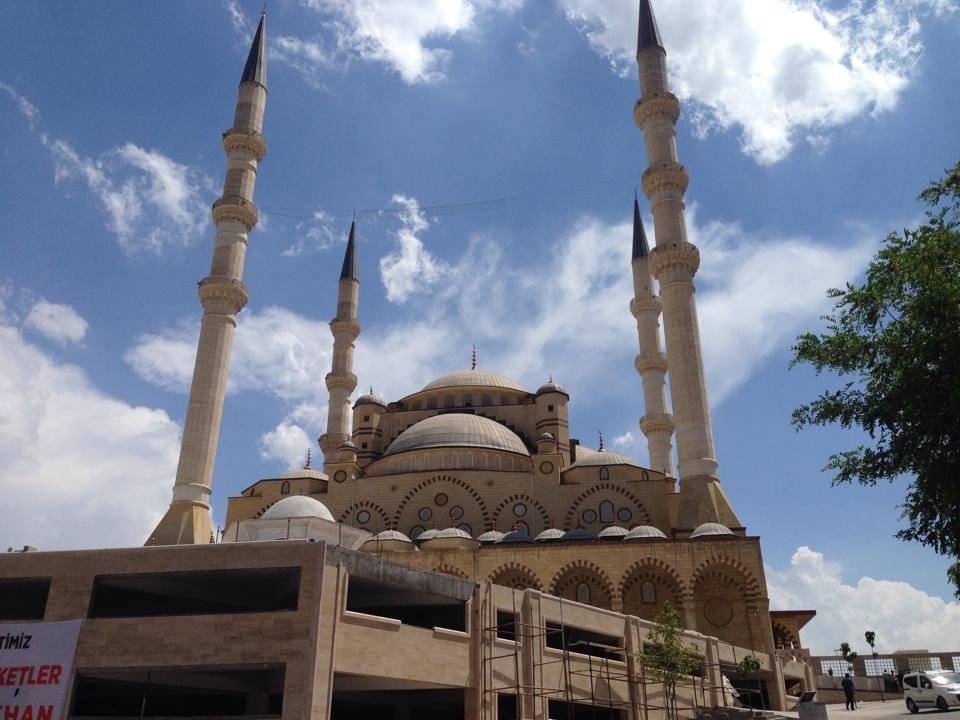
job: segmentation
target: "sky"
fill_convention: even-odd
[[[275,0],[268,5],[268,96],[264,133],[269,145],[254,194],[262,219],[250,238],[244,277],[251,301],[239,317],[214,480],[214,524],[223,524],[227,498],[261,478],[299,465],[324,429],[336,285],[350,219],[357,212],[361,285],[356,367],[361,386],[398,400],[445,372],[467,368],[476,344],[480,367],[505,373],[534,390],[551,374],[570,391],[571,434],[594,448],[601,430],[608,446],[647,462],[637,418],[643,413],[641,383],[632,366],[638,343],[629,305],[632,199],[647,161],[631,109],[639,93],[635,62],[636,2],[626,0]],[[828,288],[856,280],[886,234],[923,220],[917,193],[959,159],[960,10],[956,0],[656,0],[673,91],[683,101],[677,147],[692,180],[686,198],[690,238],[701,250],[697,298],[721,482],[750,535],[761,535],[772,608],[816,608],[802,638],[817,653],[830,654],[844,639],[862,652],[864,630],[875,630],[880,651],[916,646],[945,651],[942,638],[960,638],[960,607],[944,577],[947,560],[894,538],[907,480],[877,488],[833,487],[823,468],[829,454],[863,442],[857,434],[832,428],[793,431],[789,412],[838,380],[788,365],[796,335],[820,328]],[[4,500],[0,547],[81,548],[140,545],[169,503],[201,315],[194,284],[208,272],[214,231],[208,212],[223,183],[222,133],[231,123],[237,85],[261,5],[253,2],[6,2],[0,34],[0,215],[0,491]],[[640,200],[652,240],[649,205]]]

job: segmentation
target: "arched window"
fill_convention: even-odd
[[[525,521],[519,520],[515,520],[512,526],[512,530],[524,534],[529,535],[529,527]]]
[[[501,470],[501,456],[497,455],[495,456],[494,457],[494,465],[496,470]]]
[[[465,523],[458,525],[458,529],[459,529],[465,532],[472,537],[472,529],[470,525]]]
[[[599,515],[601,523],[610,523],[614,522],[614,504],[606,499],[599,504]]]
[[[473,456],[472,452],[465,452],[465,468],[473,468]]]
[[[451,408],[455,407],[455,398],[453,394],[447,394],[445,398],[445,408]]]
[[[609,469],[606,467],[601,467],[599,473],[599,480],[604,481],[609,480]]]
[[[423,462],[423,469],[428,471],[431,467],[430,462],[430,455],[431,454],[427,453],[424,455]]]
[[[392,473],[396,472],[396,461],[392,459],[388,462],[388,473]]]
[[[641,583],[640,589],[641,601],[644,604],[656,604],[656,589],[654,584],[651,580],[646,580]]]
[[[428,409],[437,409],[438,405],[438,400],[436,396],[431,396],[428,400]]]
[[[575,586],[575,598],[577,602],[585,604],[590,604],[591,598],[590,588],[587,583],[581,582]]]
[[[414,402],[414,410],[420,410],[422,407],[422,401],[419,399]]]
[[[444,455],[441,453],[439,453],[436,458],[437,462],[437,469],[443,469],[444,467]]]
[[[515,469],[514,466],[514,461],[513,457],[509,457],[508,468],[508,470],[512,471]]]
[[[422,526],[414,526],[410,531],[409,536],[412,540],[416,540],[425,530]]]
[[[471,407],[473,404],[473,397],[472,393],[464,393],[464,407]]]
[[[451,468],[459,468],[459,456],[458,452],[451,452]]]
[[[488,459],[486,453],[479,453],[479,463],[481,469],[487,469],[488,465]]]
[[[510,404],[508,399],[505,395],[500,395],[499,400],[499,404],[502,405],[506,405]]]
[[[286,495],[290,493],[290,481],[284,481],[281,486],[280,492],[282,495]]]
[[[416,458],[415,456],[410,456],[409,461],[409,469],[412,473],[412,471],[416,471],[417,467]]]
[[[483,393],[481,397],[481,406],[488,406],[492,405],[492,399],[489,393]]]

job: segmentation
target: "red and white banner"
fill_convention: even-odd
[[[0,720],[60,720],[65,714],[65,702],[70,681],[81,621],[73,620],[62,622],[34,623],[0,623]]]

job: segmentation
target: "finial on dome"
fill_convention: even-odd
[[[472,347],[472,353],[471,370],[477,370],[478,365],[478,361],[477,346],[474,344]]]
[[[369,388],[369,394],[373,395],[374,393],[374,389],[372,385]]]
[[[548,383],[554,383],[552,373],[549,373],[548,376]]]
[[[312,469],[311,463],[312,459],[312,449],[308,448],[306,456],[306,461],[303,469]]]
[[[598,431],[599,439],[599,443],[598,452],[605,452],[604,444],[604,440],[602,431]]]

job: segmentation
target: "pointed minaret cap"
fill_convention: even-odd
[[[241,80],[241,84],[248,82],[256,83],[266,89],[266,53],[265,30],[265,17],[266,13],[265,8],[262,14],[250,49]]]
[[[359,282],[356,246],[356,220],[354,219],[351,225],[347,246],[340,276],[340,280],[349,279]]]
[[[634,203],[632,260],[645,257],[649,254],[649,248],[642,219],[640,213],[639,205],[637,196],[635,195]]]
[[[653,46],[663,49],[664,48],[653,11],[649,0],[640,0],[639,5],[638,39],[637,48],[637,55],[644,49]]]

